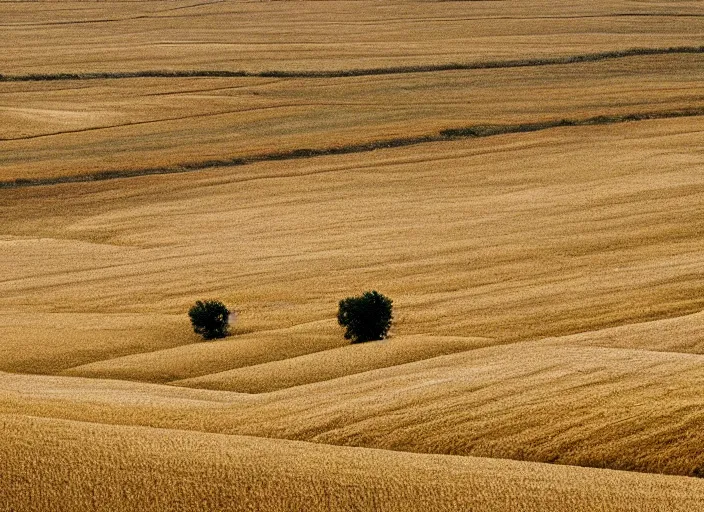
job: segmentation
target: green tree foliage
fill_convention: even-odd
[[[190,309],[188,313],[192,323],[195,333],[202,335],[205,340],[209,339],[222,338],[228,335],[228,331],[230,312],[226,306],[221,302],[216,300],[208,300],[202,301],[198,300]]]
[[[357,297],[349,297],[339,302],[338,323],[346,329],[344,337],[356,343],[385,339],[392,322],[392,300],[376,291],[368,291]]]

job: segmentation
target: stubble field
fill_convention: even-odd
[[[0,370],[0,510],[551,510],[696,511],[704,501],[704,144],[704,10],[699,2],[344,2],[0,2]],[[389,340],[350,346],[335,320],[337,301],[373,288],[394,299],[395,323]],[[192,332],[186,312],[196,298],[220,298],[239,313],[231,337],[205,343]]]

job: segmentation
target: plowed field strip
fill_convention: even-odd
[[[178,165],[129,170],[110,170],[89,174],[30,179],[19,179],[7,181],[0,181],[0,189],[87,182],[143,176],[190,172],[219,167],[238,166],[267,161],[290,160],[328,155],[359,153],[394,147],[400,147],[465,138],[477,138],[514,133],[531,132],[561,127],[602,125],[649,120],[704,116],[704,107],[699,106],[686,109],[644,112],[613,116],[598,116],[579,119],[561,119],[536,123],[524,123],[509,125],[479,125],[442,130],[438,133],[421,136],[381,140],[364,143],[324,148],[303,148],[244,157],[217,159]]]
[[[704,46],[679,46],[662,48],[639,48],[547,58],[525,59],[463,63],[454,63],[434,65],[390,67],[323,71],[309,71],[271,70],[267,71],[189,70],[174,71],[166,70],[127,71],[123,72],[55,73],[36,73],[18,75],[0,74],[0,82],[112,79],[147,78],[229,77],[269,77],[292,78],[339,78],[346,77],[438,72],[443,71],[529,67],[591,62],[646,55],[683,54],[697,54],[704,53]]]

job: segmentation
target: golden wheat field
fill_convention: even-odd
[[[0,511],[339,511],[696,512],[704,509],[704,8],[700,0],[435,1],[431,0],[93,1],[0,1]],[[393,298],[394,322],[387,340],[350,344],[336,318],[340,299],[374,289]],[[229,337],[205,341],[193,331],[187,312],[196,299],[220,299],[236,313]]]

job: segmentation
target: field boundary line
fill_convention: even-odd
[[[584,118],[566,118],[530,123],[508,124],[486,124],[444,129],[433,134],[380,140],[325,148],[301,148],[249,156],[231,157],[140,169],[118,170],[107,170],[93,173],[41,178],[19,178],[12,180],[0,181],[0,189],[18,188],[99,181],[136,177],[192,172],[221,167],[232,167],[270,161],[282,161],[367,152],[383,149],[412,146],[427,143],[486,137],[508,134],[542,131],[555,128],[606,125],[651,120],[704,116],[704,106],[683,109],[596,116]]]
[[[351,69],[347,70],[311,71],[292,71],[280,70],[258,71],[198,70],[157,70],[110,72],[96,72],[74,73],[70,72],[15,74],[0,74],[0,82],[21,82],[44,81],[152,78],[304,78],[337,78],[435,72],[462,70],[474,70],[559,65],[585,63],[639,56],[675,54],[704,54],[704,45],[699,46],[682,46],[658,48],[649,48],[645,47],[557,57],[533,58],[463,63]]]

